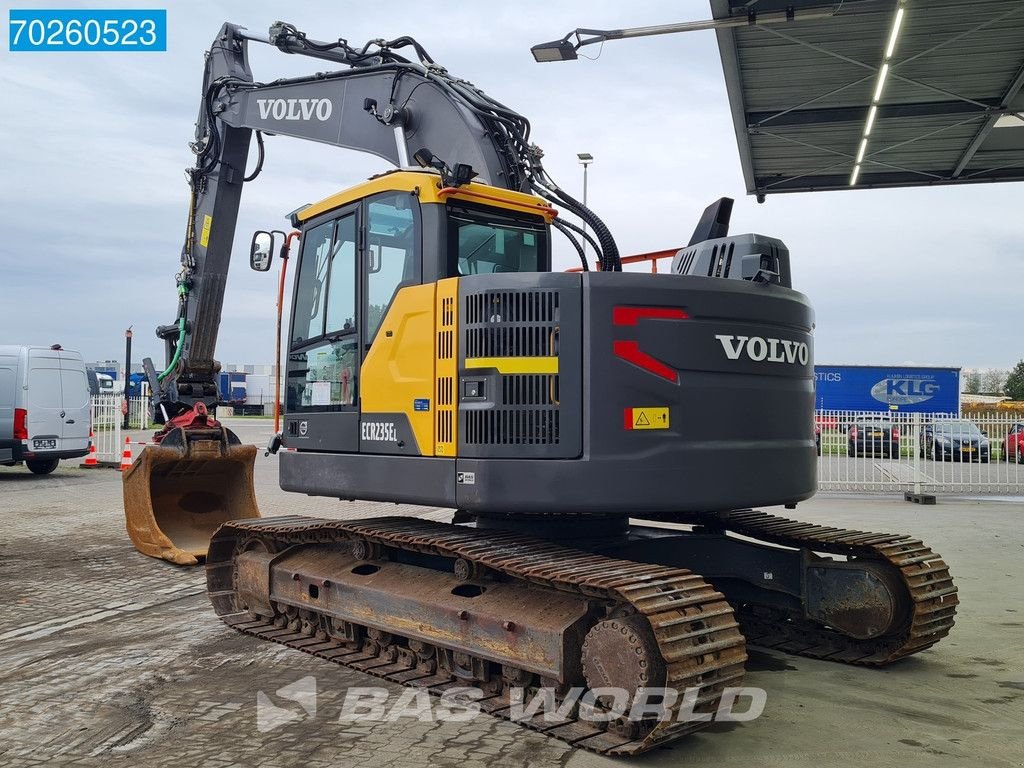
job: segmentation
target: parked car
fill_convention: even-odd
[[[964,419],[936,421],[923,425],[919,445],[919,455],[923,458],[927,456],[937,461],[972,461],[977,460],[984,464],[990,461],[990,442],[986,435],[971,421]]]
[[[58,467],[59,460],[81,457],[88,453],[90,424],[90,391],[83,359],[79,353],[61,349],[60,345],[45,347],[6,345],[0,347],[0,465],[11,466],[24,462],[34,474],[48,474]]]
[[[852,422],[847,429],[848,447],[848,456],[853,457],[859,455],[880,454],[886,457],[898,457],[900,448],[900,429],[890,421],[883,418],[873,417],[865,417]]]
[[[815,422],[818,427],[826,430],[827,431],[836,431],[839,427],[839,421],[837,416],[831,415],[822,415],[820,414],[815,416]]]
[[[1024,463],[1024,423],[1018,422],[1012,426],[1004,441],[1003,450],[1003,459],[1006,461],[1015,461],[1019,463]]]
[[[821,456],[821,429],[820,425],[816,423],[814,431],[815,435],[816,455]]]

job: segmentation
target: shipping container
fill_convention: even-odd
[[[955,414],[960,413],[960,368],[884,366],[815,365],[816,409],[820,411],[886,411]]]
[[[233,407],[238,407],[246,403],[247,391],[246,374],[243,372],[225,372],[221,371],[219,378],[219,390],[221,401]]]

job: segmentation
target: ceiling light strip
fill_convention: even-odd
[[[865,157],[869,139],[876,120],[881,99],[890,70],[890,61],[894,53],[902,27],[905,14],[904,0],[900,0],[895,14],[884,54],[883,62],[879,70],[871,105],[867,116],[849,184],[851,187],[856,185],[860,175],[861,167]]]

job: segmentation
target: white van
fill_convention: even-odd
[[[88,454],[90,425],[89,388],[84,361],[79,353],[62,349],[59,345],[44,347],[0,345],[0,466],[11,466],[24,462],[34,474],[47,474],[55,470],[60,460],[80,457]]]

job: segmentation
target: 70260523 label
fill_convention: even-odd
[[[9,50],[13,52],[110,52],[115,51],[162,52],[167,50],[167,36],[166,9],[9,9]]]

